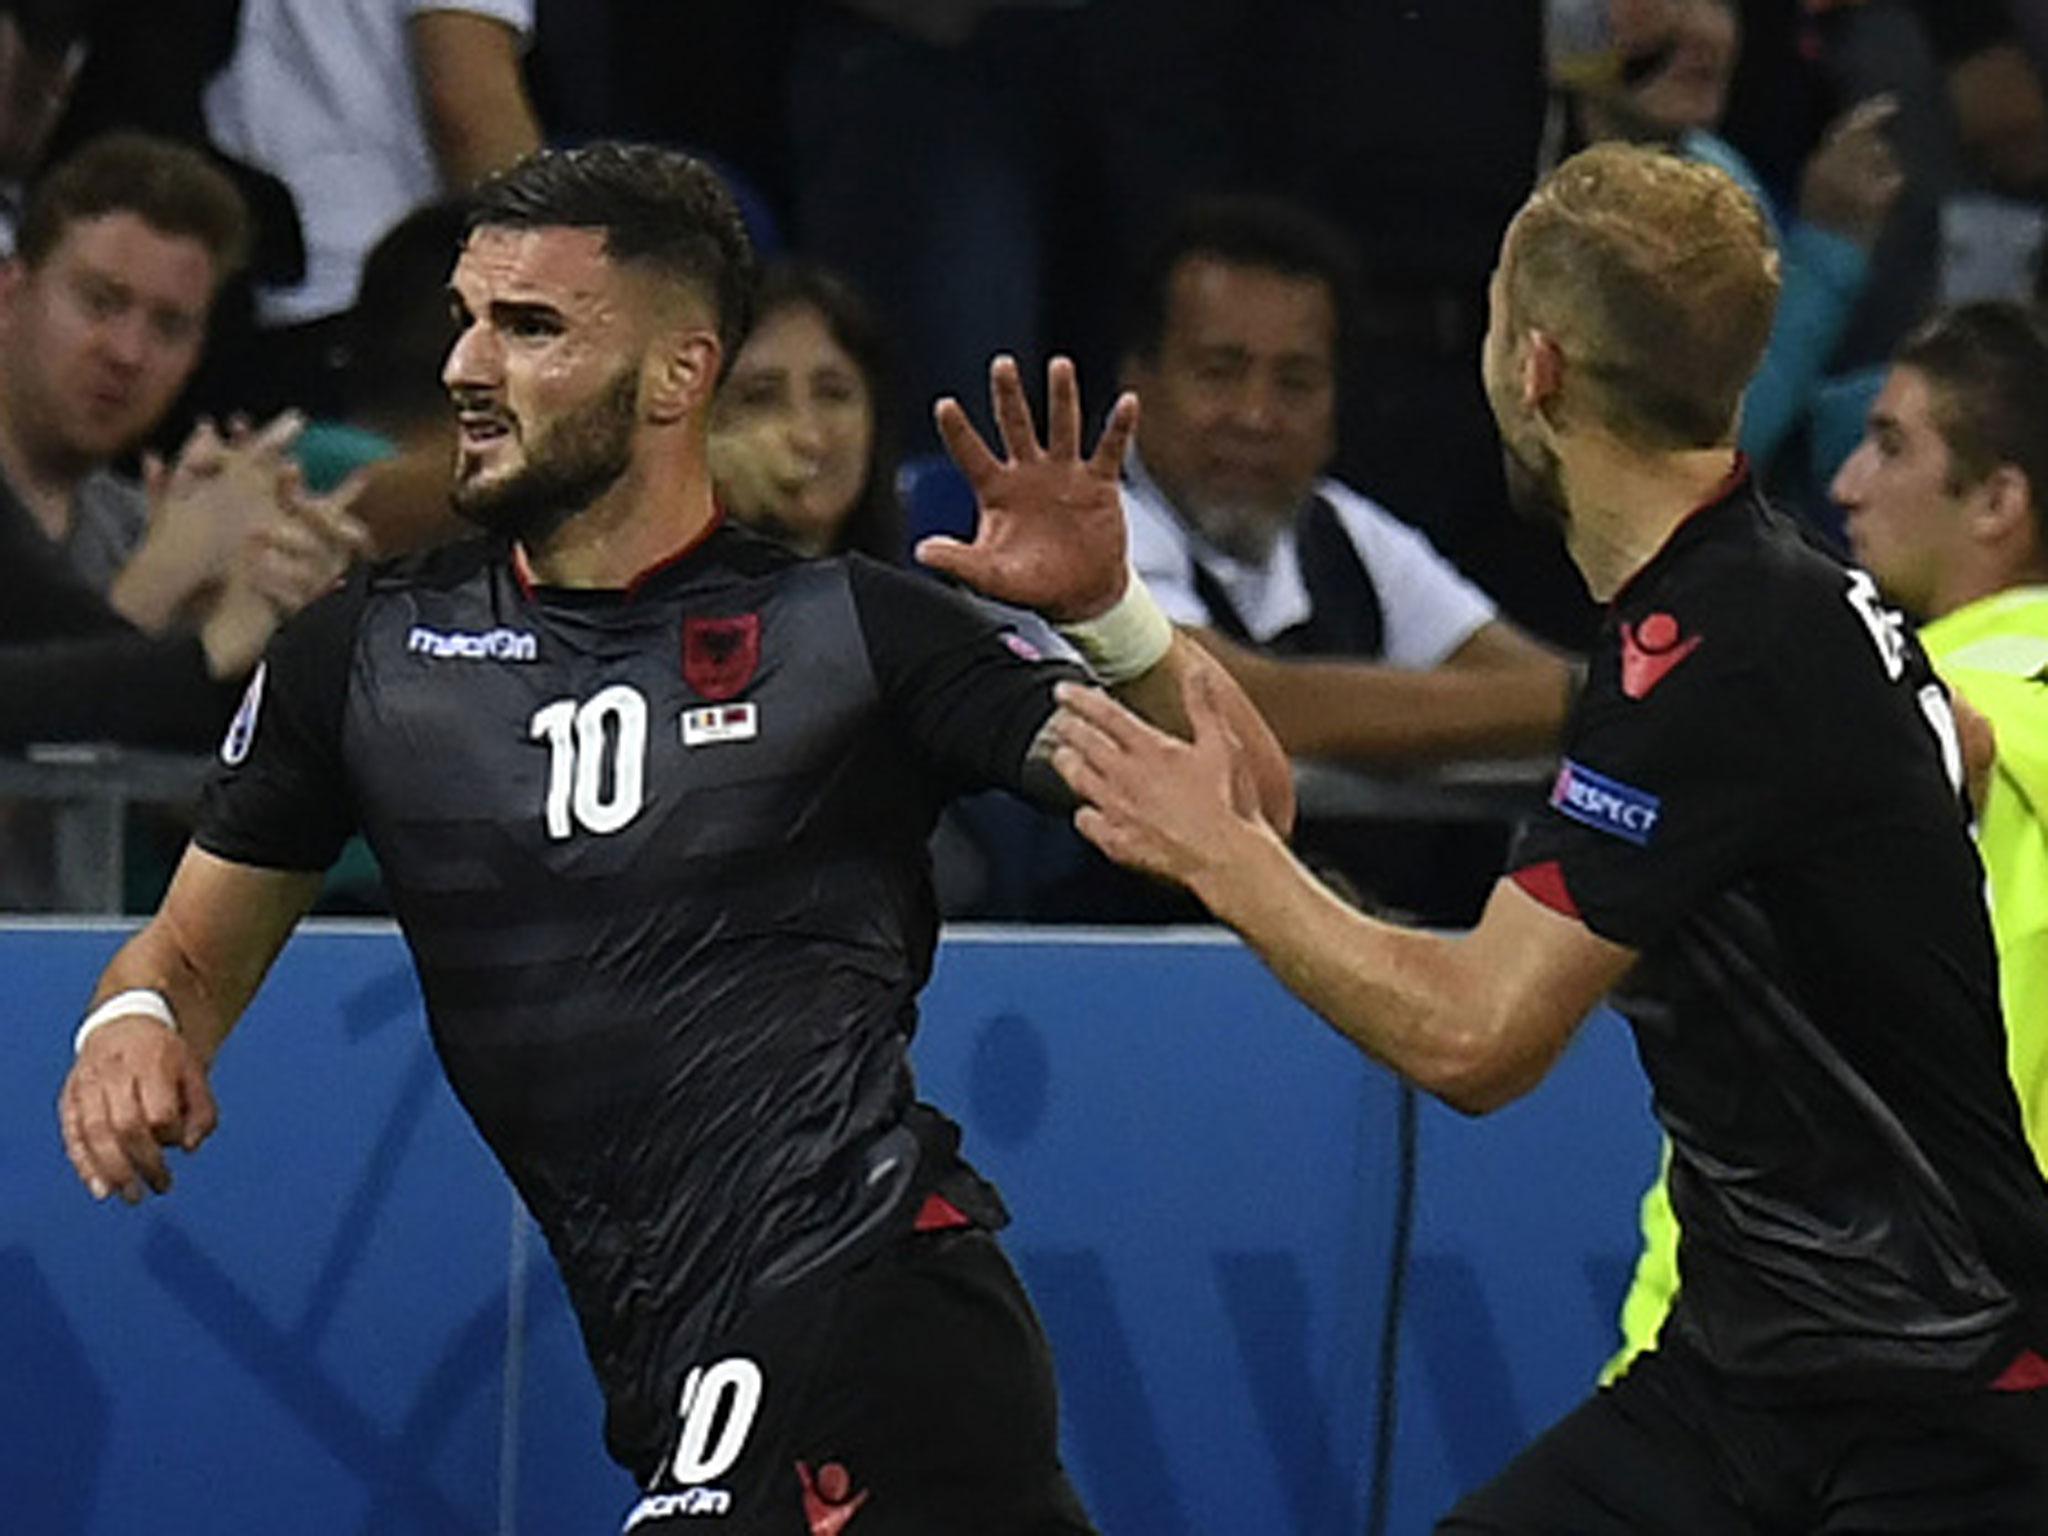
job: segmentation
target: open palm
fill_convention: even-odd
[[[1092,456],[1082,457],[1079,389],[1072,361],[1055,357],[1048,366],[1048,437],[1041,445],[1015,360],[998,357],[991,366],[991,399],[1004,456],[998,459],[952,397],[938,402],[935,419],[943,441],[977,497],[978,522],[971,544],[941,535],[920,541],[916,558],[1000,601],[1036,610],[1055,622],[1077,622],[1105,613],[1123,593],[1127,570],[1126,535],[1119,491],[1119,471],[1137,420],[1137,399],[1128,393],[1118,398]]]

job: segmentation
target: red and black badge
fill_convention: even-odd
[[[760,616],[756,613],[722,617],[684,617],[682,636],[682,671],[686,683],[707,701],[718,702],[735,697],[750,684],[758,668],[760,657]]]
[[[1697,633],[1689,635],[1683,633],[1677,620],[1669,613],[1658,611],[1647,615],[1635,626],[1624,623],[1619,628],[1622,652],[1621,683],[1623,693],[1632,700],[1645,699],[1667,675],[1699,647],[1703,637]]]
[[[799,1461],[797,1465],[806,1520],[812,1536],[840,1536],[868,1499],[870,1490],[854,1490],[848,1469],[836,1462],[823,1463],[814,1474],[808,1463]]]

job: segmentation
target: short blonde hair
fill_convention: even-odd
[[[1509,324],[1548,331],[1566,355],[1567,391],[1581,384],[1589,406],[1609,431],[1652,448],[1710,447],[1732,440],[1742,396],[1763,357],[1779,290],[1778,255],[1755,199],[1723,171],[1664,150],[1608,142],[1582,151],[1559,165],[1535,191],[1515,221],[1504,257]]]

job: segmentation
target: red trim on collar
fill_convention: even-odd
[[[1746,454],[1738,448],[1735,454],[1730,470],[1702,502],[1687,514],[1688,518],[1727,499],[1751,474],[1751,466]]]
[[[530,564],[521,545],[515,541],[512,545],[510,565],[523,597],[530,601],[534,597],[536,584]]]
[[[725,522],[726,514],[722,504],[714,500],[712,518],[697,534],[672,553],[656,561],[632,577],[623,588],[627,600],[634,599],[648,582],[661,573],[678,565],[697,552]]]
[[[1700,514],[1725,502],[1750,475],[1751,466],[1746,454],[1737,449],[1731,469],[1708,495],[1679,519],[1656,550],[1621,584],[1606,606],[1611,610],[1619,605],[1642,574],[1658,561],[1683,529]]]

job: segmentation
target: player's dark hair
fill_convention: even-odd
[[[488,227],[523,229],[567,227],[601,232],[608,255],[617,262],[646,265],[690,287],[713,306],[724,368],[728,368],[747,332],[756,261],[741,213],[729,190],[706,163],[681,152],[653,145],[604,141],[573,148],[539,150],[484,180],[471,197],[467,231]]]
[[[1330,294],[1337,321],[1333,355],[1342,358],[1355,325],[1361,266],[1353,245],[1340,230],[1303,206],[1279,198],[1250,195],[1204,197],[1184,205],[1149,250],[1137,271],[1126,343],[1127,352],[1145,360],[1156,360],[1165,335],[1173,274],[1184,260],[1207,257],[1231,266],[1247,267],[1322,283]]]
[[[1975,486],[2000,465],[2012,465],[2026,477],[2037,521],[2048,539],[2048,326],[2039,315],[2018,303],[1987,301],[1961,305],[1935,314],[1907,337],[1894,356],[1894,363],[1920,372],[1931,386],[1933,419],[1950,455],[1950,491],[1956,492]]]
[[[247,206],[231,180],[201,152],[167,139],[130,131],[117,131],[95,138],[52,168],[30,195],[18,233],[16,256],[31,269],[47,258],[73,222],[128,212],[164,235],[192,238],[205,247],[214,262],[217,280],[238,271],[247,259],[251,235]]]
[[[843,276],[817,263],[791,259],[771,264],[764,272],[753,305],[756,325],[786,309],[810,308],[819,315],[832,339],[855,362],[867,391],[874,425],[861,494],[834,537],[834,552],[857,551],[891,563],[901,562],[906,536],[906,516],[897,491],[898,437],[894,360],[887,332],[867,300]]]

